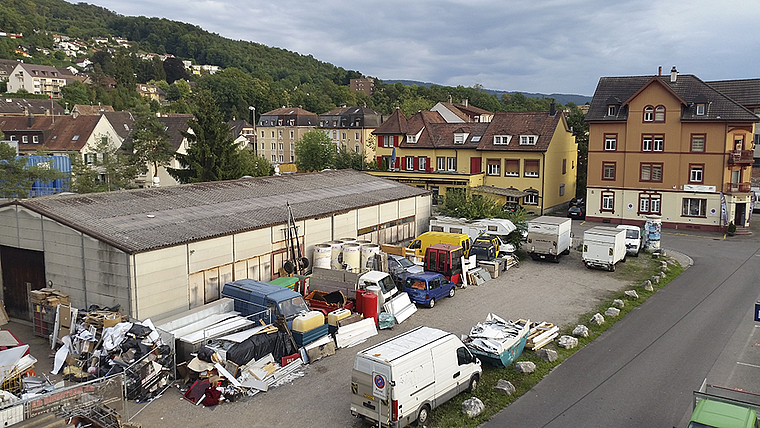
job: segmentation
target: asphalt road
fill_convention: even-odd
[[[758,339],[752,319],[754,304],[758,296],[757,279],[760,275],[758,252],[760,241],[759,236],[723,238],[715,234],[681,234],[666,230],[662,246],[689,254],[694,261],[694,265],[593,342],[561,364],[528,393],[491,419],[484,427],[518,426],[523,427],[686,427],[692,408],[692,393],[707,379],[707,383],[760,392],[760,359],[757,354]]]

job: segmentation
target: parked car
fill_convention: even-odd
[[[403,291],[407,292],[411,301],[418,304],[425,305],[431,308],[434,307],[436,301],[445,297],[453,297],[455,294],[456,285],[440,273],[428,272],[408,276],[404,284]]]
[[[411,274],[415,274],[422,273],[424,270],[422,266],[415,264],[407,258],[399,255],[389,254],[388,257],[388,268],[389,272],[399,286],[403,285],[407,277]]]
[[[585,219],[585,207],[579,206],[572,206],[568,208],[567,213],[567,217],[571,218],[580,219]]]

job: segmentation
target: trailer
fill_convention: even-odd
[[[603,226],[597,226],[584,231],[582,260],[587,268],[597,267],[611,271],[615,271],[615,267],[618,262],[625,261],[626,253],[626,230]]]
[[[567,218],[548,216],[542,216],[535,219],[528,221],[527,252],[533,260],[548,259],[558,264],[560,255],[565,255],[569,254],[571,242],[571,232],[572,220]]]

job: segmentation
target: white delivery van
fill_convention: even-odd
[[[625,261],[626,254],[625,239],[626,230],[604,226],[597,226],[584,231],[583,244],[583,250],[582,259],[587,268],[595,267],[615,271],[616,264],[621,261]]]
[[[398,293],[395,281],[393,279],[390,274],[379,271],[369,271],[358,278],[358,289],[367,289],[367,287],[375,285],[380,287],[385,302],[389,300]]]
[[[571,233],[572,219],[568,218],[548,216],[542,216],[528,221],[527,251],[533,260],[548,259],[558,263],[560,254],[568,255],[571,243]]]
[[[453,334],[434,328],[420,326],[357,353],[352,373],[350,410],[352,415],[377,422],[389,427],[403,427],[415,421],[421,426],[427,421],[432,410],[463,391],[475,389],[482,372],[481,361],[473,356],[459,338]]]
[[[625,241],[627,253],[637,258],[642,247],[643,241],[643,237],[641,229],[639,226],[629,225],[622,225],[622,224],[615,227],[619,229],[624,229],[626,232]]]

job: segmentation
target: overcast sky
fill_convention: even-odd
[[[284,0],[266,2],[259,0],[88,0],[121,15],[160,17],[194,24],[227,38],[246,40],[293,51],[380,79],[403,79],[423,81],[449,86],[482,84],[485,88],[511,91],[592,95],[600,76],[655,75],[660,65],[667,74],[674,64],[681,74],[693,74],[704,80],[716,80],[760,77],[760,39],[757,28],[760,17],[760,0],[617,0],[501,0],[388,0],[380,2],[324,0],[320,1]]]

